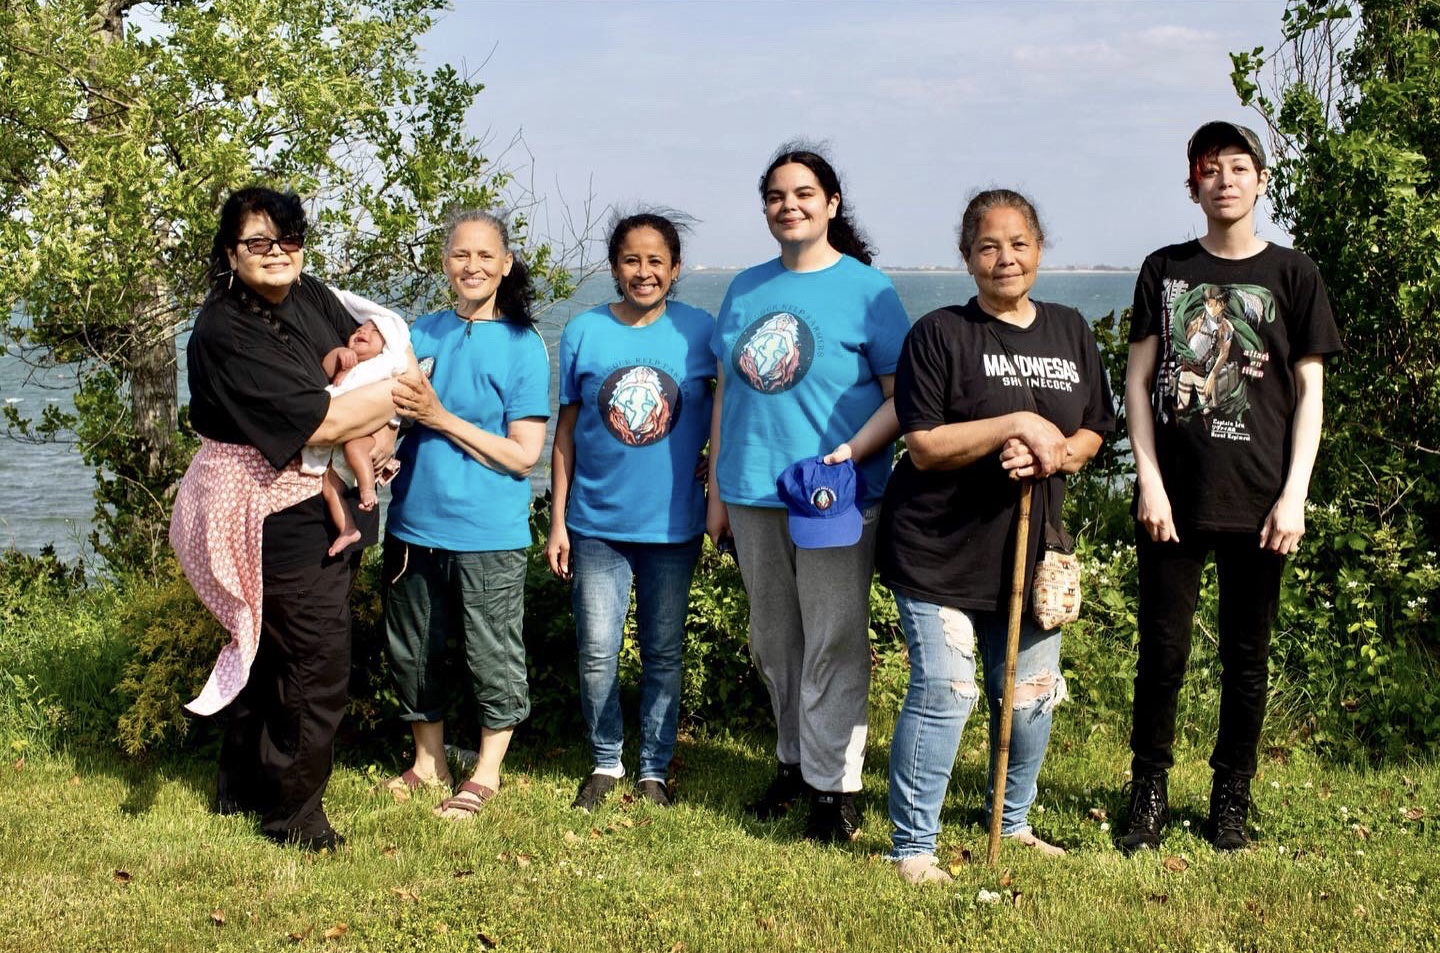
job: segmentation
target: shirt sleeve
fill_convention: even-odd
[[[1099,433],[1112,433],[1116,428],[1116,417],[1110,381],[1092,331],[1081,315],[1076,311],[1075,316],[1081,335],[1082,362],[1086,368],[1085,374],[1090,386],[1081,427]]]
[[[951,353],[938,329],[940,324],[926,316],[905,337],[895,369],[895,408],[902,433],[936,428],[946,422],[946,409],[950,402],[948,393]]]
[[[716,319],[709,340],[710,351],[722,367],[725,363],[727,355],[724,350],[723,329],[733,320],[731,312],[733,296],[736,282],[732,280],[723,299],[721,306],[716,315]]]
[[[866,356],[872,372],[877,375],[894,374],[907,335],[910,329],[910,322],[893,284],[886,278],[883,288],[873,297],[867,310],[867,335]]]
[[[562,333],[560,340],[557,370],[558,376],[558,399],[561,406],[582,403],[576,371],[578,352],[579,335],[578,317],[569,322]]]
[[[504,395],[505,409],[506,422],[527,418],[549,419],[550,415],[549,394],[549,365],[548,354],[539,332],[531,327],[517,350],[512,374],[509,379],[508,393]]]
[[[1159,336],[1161,332],[1162,311],[1161,300],[1161,283],[1159,255],[1150,255],[1145,261],[1137,278],[1131,314],[1128,340],[1133,343],[1151,336]]]
[[[1304,265],[1297,279],[1293,308],[1296,319],[1290,356],[1292,364],[1308,356],[1338,354],[1343,347],[1327,290],[1319,270],[1308,258],[1302,256]]]

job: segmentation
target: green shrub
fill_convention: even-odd
[[[67,744],[110,744],[122,702],[112,692],[130,651],[116,634],[114,620],[123,610],[119,591],[110,584],[86,585],[83,564],[64,565],[48,547],[37,557],[12,551],[0,555],[0,733],[11,748],[56,747]]]
[[[134,755],[185,740],[192,723],[181,706],[200,692],[221,648],[230,641],[230,636],[199,601],[174,562],[157,573],[153,582],[134,578],[127,587],[127,606],[117,623],[120,636],[134,648],[134,656],[126,666],[118,689],[128,705],[117,723],[118,742],[126,753]]]
[[[1307,506],[1307,534],[1285,588],[1273,651],[1279,661],[1303,686],[1303,735],[1331,753],[1380,760],[1434,755],[1440,748],[1440,689],[1437,685],[1436,620],[1440,605],[1440,573],[1435,542],[1413,514],[1397,511],[1388,519],[1375,519],[1360,506],[1333,503]]]

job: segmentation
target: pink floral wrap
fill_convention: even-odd
[[[259,645],[263,599],[262,566],[263,523],[266,517],[320,493],[322,477],[303,474],[296,460],[277,472],[257,449],[248,445],[227,444],[204,438],[181,483],[175,501],[169,536],[184,573],[202,602],[231,635],[231,641],[222,648],[201,694],[184,707],[199,715],[211,715],[230,704],[245,685]]]

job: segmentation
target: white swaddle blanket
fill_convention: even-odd
[[[357,363],[339,384],[328,385],[326,389],[334,397],[361,386],[401,375],[407,367],[410,338],[407,324],[399,314],[358,295],[331,286],[331,290],[360,325],[373,320],[384,340],[383,350],[378,356]],[[313,475],[323,474],[331,465],[347,483],[353,483],[354,476],[344,459],[343,447],[313,444],[304,446],[301,457],[301,472]]]

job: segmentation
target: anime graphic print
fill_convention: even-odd
[[[802,380],[814,359],[814,336],[809,327],[796,314],[780,311],[767,314],[753,323],[738,337],[733,355],[734,368],[740,379],[755,390],[764,393],[779,393],[790,389]]]
[[[1263,378],[1269,358],[1260,329],[1276,319],[1276,305],[1271,291],[1258,285],[1226,285],[1203,283],[1190,288],[1183,280],[1165,279],[1164,294],[1167,319],[1164,327],[1166,363],[1157,383],[1161,422],[1187,423],[1198,419],[1207,422],[1213,436],[1249,440],[1244,420],[1249,409],[1248,382]]]
[[[629,446],[646,446],[663,440],[673,429],[681,409],[680,387],[670,375],[655,367],[644,365],[631,365],[614,370],[601,386],[598,396],[598,407],[607,430],[617,439]]]

